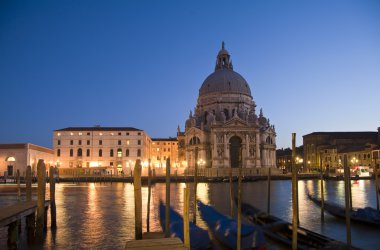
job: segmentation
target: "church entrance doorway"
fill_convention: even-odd
[[[230,164],[232,168],[237,168],[242,166],[242,142],[241,138],[237,136],[233,136],[229,141],[230,145]]]

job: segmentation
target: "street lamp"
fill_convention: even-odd
[[[204,164],[206,162],[202,159],[201,158],[198,162],[198,165],[202,166],[201,167],[201,169]]]

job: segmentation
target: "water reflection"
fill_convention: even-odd
[[[61,183],[56,185],[57,221],[58,227],[55,238],[49,227],[44,248],[59,248],[64,249],[91,248],[122,249],[128,239],[134,239],[134,189],[131,183],[110,183],[106,184],[94,183],[71,184]],[[345,240],[345,230],[344,221],[329,215],[325,214],[325,223],[320,222],[320,208],[308,200],[306,193],[311,192],[320,197],[320,180],[299,180],[299,189],[300,225],[316,232],[322,233],[343,241]],[[292,193],[290,180],[271,181],[271,213],[287,221],[292,221]],[[198,183],[197,188],[198,199],[207,204],[213,204],[221,213],[230,214],[229,183]],[[266,211],[267,207],[267,181],[248,183],[242,183],[242,200]],[[375,191],[373,181],[367,180],[352,182],[352,189],[353,205],[358,207],[369,206],[376,207]],[[380,230],[372,229],[354,223],[352,227],[353,243],[357,246],[368,249],[377,249],[377,238]],[[159,199],[165,200],[165,183],[157,183],[152,186],[152,193],[150,213],[150,231],[160,231],[158,209]],[[344,181],[325,181],[325,200],[344,204]],[[187,185],[183,183],[175,183],[170,186],[171,194],[171,206],[182,215],[183,209],[183,188]],[[143,231],[146,231],[147,199],[148,190],[146,186],[142,187]],[[15,196],[2,194],[6,187],[0,185],[0,206],[16,202]],[[6,245],[6,230],[0,230],[0,249],[4,249]],[[190,219],[193,213],[193,184],[189,182],[191,200],[190,213]],[[205,224],[197,214],[197,221],[199,226],[206,228]],[[24,238],[21,243],[21,248],[29,248]],[[237,196],[237,183],[234,183],[234,195]]]

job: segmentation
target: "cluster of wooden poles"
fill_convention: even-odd
[[[51,228],[55,230],[57,226],[56,221],[55,187],[55,180],[54,173],[56,173],[56,168],[51,166],[49,170],[50,194],[50,202],[45,201],[46,187],[46,167],[43,160],[39,160],[37,167],[37,179],[38,183],[37,198],[37,206],[35,210],[35,201],[32,200],[32,181],[31,166],[27,166],[25,178],[26,196],[26,201],[9,207],[4,209],[18,210],[16,211],[10,211],[8,219],[14,221],[8,225],[8,244],[11,249],[17,248],[18,245],[19,235],[18,235],[21,230],[21,220],[25,215],[26,228],[27,232],[28,242],[35,243],[39,243],[43,241],[44,232],[47,230],[47,211],[50,204],[51,218]],[[21,198],[20,173],[18,169],[16,173],[17,187],[17,194],[20,200]],[[17,217],[17,220],[12,219]]]
[[[142,208],[141,185],[141,160],[136,160],[135,169],[133,179],[135,195],[135,240],[142,239]],[[292,133],[292,207],[293,213],[292,228],[298,228],[299,222],[298,173],[298,168],[296,162],[296,133]],[[347,163],[347,155],[344,156],[345,198],[347,245],[351,247],[350,213],[352,209],[352,199],[350,177],[350,170]],[[184,209],[183,213],[184,231],[184,247],[190,247],[189,222],[190,190],[188,186],[184,188]],[[167,159],[166,166],[166,188],[165,237],[170,237],[170,217],[169,213],[170,205],[170,159]],[[237,250],[241,249],[241,199],[241,186],[242,174],[241,167],[239,167],[238,184],[237,211]],[[197,159],[195,159],[194,184],[193,219],[193,223],[196,224],[197,205],[197,187],[198,177],[197,173],[198,168]],[[147,233],[150,229],[150,214],[151,186],[152,172],[149,161],[148,178],[148,192],[147,215]],[[323,175],[322,164],[320,164],[320,169],[321,207],[321,220],[324,221],[324,194]],[[229,174],[230,192],[230,216],[233,217],[233,206],[234,206],[232,178],[232,169]],[[271,168],[268,169],[267,204],[267,213],[270,214],[270,196]],[[377,167],[375,162],[374,172],[376,185],[377,209],[379,209],[379,197]],[[293,230],[292,241],[292,249],[297,249],[297,230]]]
[[[345,199],[345,212],[346,234],[346,242],[349,247],[353,246],[352,245],[351,234],[351,226],[350,222],[352,207],[351,177],[350,170],[347,159],[347,155],[345,153],[343,162],[344,168]],[[292,197],[293,219],[293,228],[298,228],[299,221],[298,188],[298,177],[297,179],[298,171],[297,166],[295,162],[296,144],[296,134],[292,132]],[[321,217],[322,223],[324,220],[324,182],[322,160],[320,157],[320,182],[321,204]],[[373,173],[375,177],[375,189],[377,206],[377,210],[379,210],[379,195],[377,165],[376,158],[375,161],[375,165]],[[297,249],[297,230],[293,230],[292,249]],[[269,198],[268,196],[268,215],[269,213]],[[269,183],[268,185],[268,195],[270,190]]]

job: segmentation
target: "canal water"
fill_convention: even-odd
[[[123,249],[126,241],[134,238],[134,200],[133,185],[129,183],[58,183],[56,188],[57,222],[58,227],[55,233],[49,228],[43,245],[44,249]],[[307,190],[318,196],[320,187],[318,180],[299,180],[299,204],[300,226],[342,241],[346,241],[344,220],[338,219],[326,213],[324,224],[320,219],[320,209],[306,197]],[[271,181],[271,213],[287,221],[292,221],[291,180],[286,180]],[[200,183],[197,190],[198,198],[207,204],[212,204],[221,212],[229,214],[229,183]],[[378,229],[359,224],[352,223],[352,239],[353,245],[365,249],[379,249],[380,228]],[[353,207],[377,207],[373,180],[360,180],[352,182]],[[258,182],[242,183],[242,192],[243,200],[265,211],[267,204],[267,181],[256,181]],[[152,186],[150,231],[160,231],[158,209],[159,199],[165,200],[165,183],[159,183]],[[337,203],[344,204],[344,181],[328,180],[325,185],[325,199]],[[172,183],[171,188],[171,205],[182,214],[183,208],[183,193],[184,183]],[[17,202],[15,186],[9,185],[0,185],[0,207]],[[143,203],[143,231],[146,231],[147,187],[142,187]],[[7,228],[0,228],[0,249],[6,249]],[[21,235],[21,249],[31,248],[42,249],[42,245],[32,247],[27,245],[25,235]],[[198,213],[197,223],[202,227],[206,228]],[[235,183],[235,193],[237,193],[237,184]],[[191,219],[193,209],[190,209]],[[49,196],[47,186],[47,197]]]

